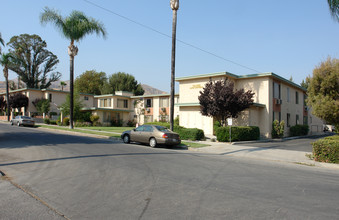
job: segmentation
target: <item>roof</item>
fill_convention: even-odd
[[[272,72],[262,73],[246,75],[237,75],[227,72],[216,72],[218,73],[202,74],[193,76],[181,77],[177,77],[175,80],[179,82],[181,81],[195,79],[207,78],[221,76],[226,76],[231,78],[240,79],[256,78],[263,77],[271,77],[279,80],[285,83],[302,90],[305,92],[307,91],[306,89],[297,84],[278,75]]]

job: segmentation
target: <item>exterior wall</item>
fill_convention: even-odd
[[[181,106],[179,115],[180,121],[179,119],[180,126],[183,126],[187,128],[198,128],[204,130],[205,135],[212,135],[213,133],[213,118],[211,117],[202,116],[200,112],[200,107],[198,106],[189,106],[187,107]]]

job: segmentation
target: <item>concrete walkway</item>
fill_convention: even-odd
[[[208,153],[212,154],[233,156],[247,158],[272,161],[292,163],[297,164],[310,166],[330,168],[333,169],[339,169],[339,164],[334,164],[318,162],[310,159],[307,155],[311,154],[310,152],[306,152],[289,150],[285,150],[266,147],[258,147],[246,146],[246,142],[236,142],[236,144],[232,144],[219,142],[212,142],[200,141],[199,143],[212,145],[211,146],[199,148],[189,148],[190,151],[204,153]]]

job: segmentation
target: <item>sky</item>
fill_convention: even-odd
[[[175,73],[177,77],[191,76],[225,71],[238,75],[243,75],[272,72],[290,80],[290,76],[297,85],[308,76],[312,74],[314,68],[329,57],[339,58],[339,24],[331,17],[326,0],[287,0],[283,1],[261,0],[256,1],[250,0],[237,1],[233,0],[212,0],[208,1],[186,0],[180,0],[177,25],[176,68]],[[62,74],[61,80],[69,80],[69,57],[66,49],[70,42],[51,24],[41,25],[39,19],[44,7],[48,7],[59,11],[62,16],[67,16],[74,10],[83,11],[86,15],[98,20],[104,24],[107,32],[106,39],[96,35],[89,35],[76,44],[80,50],[75,58],[75,78],[88,70],[102,71],[109,75],[118,72],[125,72],[133,75],[139,83],[146,84],[166,92],[170,92],[171,55],[172,11],[170,7],[170,0],[57,0],[0,0],[1,5],[0,22],[0,32],[5,42],[9,41],[12,36],[23,34],[37,34],[47,42],[47,49],[54,53],[60,60],[56,70]],[[14,72],[10,72],[9,78],[13,79],[17,77]],[[2,47],[3,52],[7,51],[9,47]],[[0,81],[4,81],[3,74],[0,74]]]

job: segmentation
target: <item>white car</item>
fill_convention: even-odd
[[[31,117],[25,116],[16,116],[15,118],[10,121],[11,125],[15,125],[19,126],[23,125],[24,126],[30,126],[34,127],[35,123],[35,122]]]

